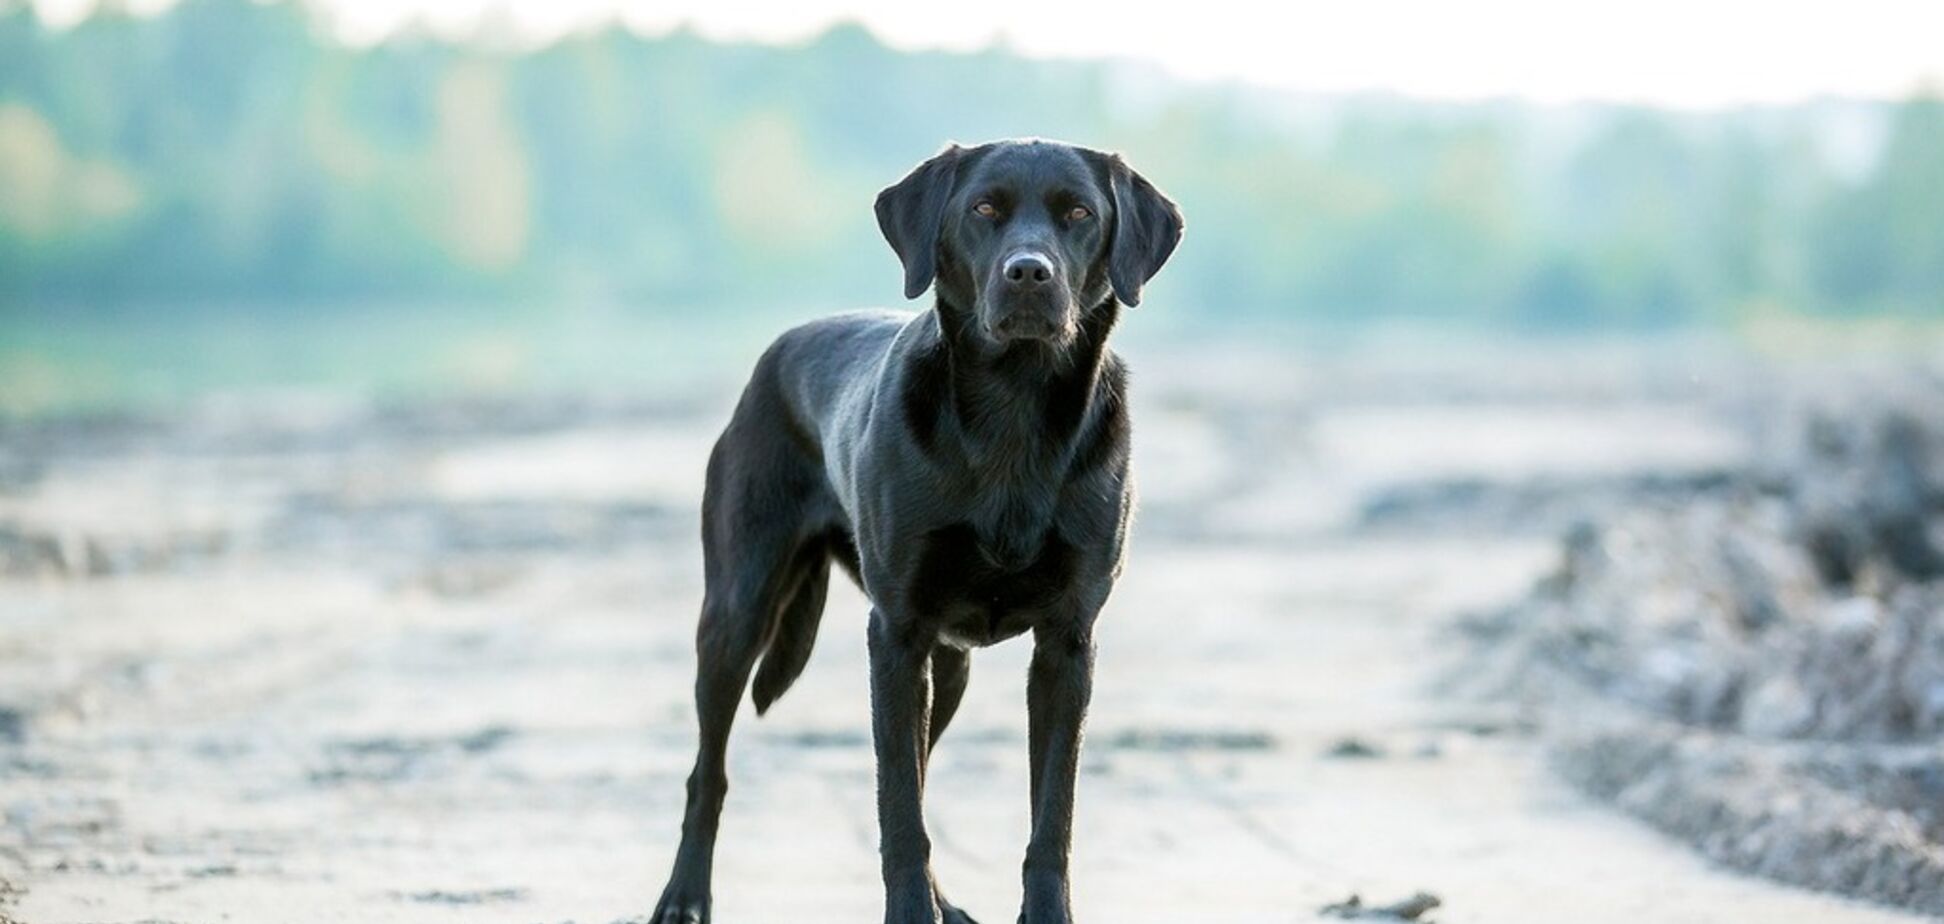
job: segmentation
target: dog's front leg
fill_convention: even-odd
[[[1074,796],[1082,729],[1091,694],[1094,647],[1090,631],[1072,625],[1055,625],[1037,630],[1028,686],[1030,783],[1032,831],[1023,869],[1024,901],[1021,924],[1068,924],[1071,919],[1068,876]]]
[[[882,872],[886,893],[885,924],[937,924],[940,915],[929,866],[931,847],[922,816],[923,758],[927,745],[930,690],[929,659],[933,640],[921,637],[911,619],[873,610],[868,630],[874,739],[878,769],[878,807]]]

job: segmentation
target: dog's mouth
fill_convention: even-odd
[[[1056,298],[1049,297],[992,304],[985,313],[984,328],[991,339],[1002,344],[1022,342],[1040,342],[1055,346],[1069,343],[1077,334],[1074,312],[1065,309]]]
[[[1040,341],[1059,342],[1065,339],[1066,330],[1064,326],[1057,325],[1050,319],[1038,314],[1015,313],[992,324],[990,331],[995,340],[1002,342],[1025,341]]]

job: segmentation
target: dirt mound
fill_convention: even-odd
[[[1944,400],[1934,394],[1891,411],[1797,414],[1767,454],[1771,462],[1676,504],[1662,499],[1569,531],[1558,568],[1520,602],[1462,623],[1470,654],[1449,679],[1456,690],[1521,700],[1547,736],[1558,770],[1567,778],[1727,864],[1776,878],[1934,913],[1944,913],[1944,490]]]

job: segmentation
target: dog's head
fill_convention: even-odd
[[[877,196],[876,213],[881,230],[904,264],[906,298],[915,298],[936,282],[941,302],[970,313],[971,328],[997,344],[1030,339],[1063,345],[1074,339],[1083,312],[1113,296],[1130,307],[1139,303],[1141,288],[1167,260],[1181,237],[1182,219],[1176,205],[1116,155],[1048,141],[1004,141],[970,148],[951,145]]]

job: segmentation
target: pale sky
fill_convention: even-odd
[[[1034,56],[1145,59],[1189,79],[1237,79],[1264,86],[1315,92],[1382,90],[1446,100],[1510,96],[1546,102],[1586,100],[1641,102],[1695,108],[1829,96],[1901,97],[1924,84],[1944,89],[1944,0],[1848,0],[1814,3],[1785,0],[1642,0],[1596,4],[1559,0],[1388,0],[1277,4],[1270,0],[1200,0],[1190,3],[1125,0],[1116,3],[989,0],[946,5],[894,0],[661,0],[310,0],[327,11],[340,35],[353,42],[372,42],[416,19],[447,35],[466,35],[487,18],[512,24],[520,35],[535,41],[616,18],[641,31],[659,34],[684,23],[713,38],[789,42],[813,36],[838,20],[857,20],[894,46],[972,50],[1001,39],[1015,50]],[[51,22],[71,21],[92,6],[94,0],[35,0]],[[137,9],[165,6],[171,0],[133,0]]]

